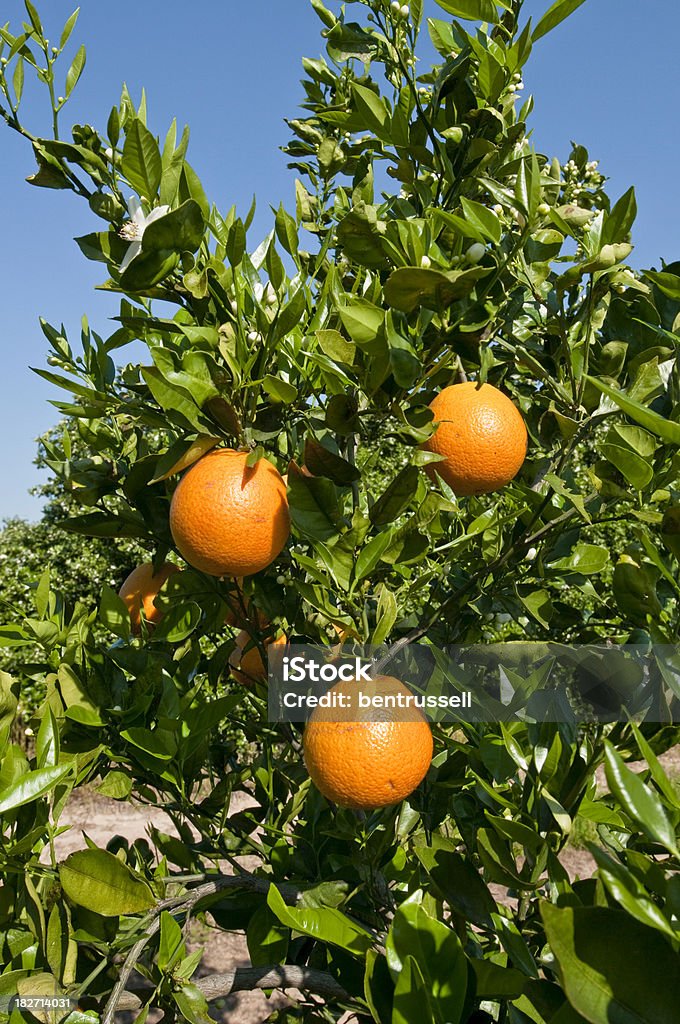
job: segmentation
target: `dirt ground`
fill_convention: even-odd
[[[70,830],[58,837],[55,843],[58,860],[62,860],[72,852],[86,847],[85,834],[98,845],[103,847],[117,834],[131,842],[139,838],[149,838],[147,828],[152,825],[169,834],[176,834],[172,822],[161,808],[150,808],[108,799],[91,790],[82,790],[73,795],[60,822],[70,825]],[[204,947],[204,957],[198,972],[200,976],[224,972],[250,963],[244,934],[236,932],[227,932],[217,929],[202,928],[193,934],[191,948]],[[285,994],[276,991],[269,999],[261,991],[234,994],[211,1008],[211,1016],[224,1024],[263,1024],[274,1010],[288,1004]],[[594,872],[594,862],[588,851],[567,846],[560,859],[572,878],[589,878]],[[675,747],[660,758],[672,779],[680,777],[680,747]],[[245,810],[250,801],[240,794],[234,801],[233,811]],[[490,886],[496,899],[502,901],[507,900],[507,893],[499,886]],[[133,1014],[119,1014],[119,1022],[123,1024],[133,1020]],[[601,788],[605,788],[604,775],[597,777]],[[643,764],[630,766],[643,769]],[[150,1015],[147,1024],[154,1024]]]

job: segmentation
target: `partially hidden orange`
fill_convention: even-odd
[[[229,662],[233,677],[246,688],[253,689],[257,683],[266,682],[268,669],[263,660],[259,645],[247,630],[241,630],[236,639],[236,646],[230,657]],[[288,641],[284,633],[276,637],[265,638],[263,642],[268,657],[270,650],[285,647]]]
[[[412,707],[358,707],[358,691],[367,697],[397,698],[399,694],[406,698],[411,692],[402,682],[390,676],[378,676],[370,682],[341,682],[331,688],[328,694],[345,697],[346,708],[315,708],[303,734],[304,759],[309,775],[322,794],[330,801],[343,807],[370,810],[400,802],[418,786],[426,774],[432,760],[433,744],[431,728],[421,711]]]
[[[528,435],[522,415],[507,395],[490,384],[479,385],[474,382],[464,382],[444,388],[429,405],[439,426],[423,446],[426,450],[444,456],[443,460],[428,464],[426,470],[434,481],[438,473],[455,493],[462,496],[488,493],[500,489],[515,477],[526,458]]]
[[[157,624],[162,617],[162,612],[155,604],[155,599],[167,579],[173,574],[180,571],[178,566],[169,562],[164,563],[154,575],[152,563],[148,562],[139,565],[130,573],[120,588],[119,595],[128,609],[133,633],[139,634],[141,627],[141,611],[148,623]]]
[[[181,479],[173,495],[170,511],[170,527],[174,541],[182,557],[193,567],[210,575],[244,577],[257,573],[273,562],[285,545],[290,532],[290,517],[285,484],[275,466],[264,457],[251,466],[247,466],[247,453],[221,448],[211,451],[192,466]]]

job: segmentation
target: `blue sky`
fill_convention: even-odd
[[[252,243],[269,230],[269,204],[292,206],[293,179],[278,148],[286,139],[285,116],[294,116],[300,97],[301,57],[321,54],[320,23],[306,0],[252,0],[240,4],[201,0],[191,5],[170,0],[118,0],[114,10],[98,0],[82,0],[80,20],[72,39],[87,46],[89,62],[73,101],[65,110],[64,126],[85,121],[102,128],[124,80],[135,97],[146,86],[151,130],[162,136],[173,116],[192,127],[190,155],[209,196],[225,209],[234,203],[245,213],[255,192],[259,203]],[[680,36],[680,9],[673,0],[644,5],[637,0],[588,0],[571,18],[538,44],[525,75],[526,92],[535,94],[534,144],[539,151],[566,159],[572,138],[587,146],[610,180],[608,188],[615,197],[634,183],[639,207],[632,264],[647,267],[680,257],[680,204],[677,198],[677,170],[680,154],[676,114],[680,75],[676,41]],[[0,326],[4,383],[0,414],[0,480],[0,519],[15,515],[38,518],[41,504],[27,492],[40,478],[32,464],[36,437],[56,421],[58,413],[47,403],[60,395],[27,368],[45,365],[46,343],[38,327],[38,316],[65,324],[73,341],[78,335],[81,314],[86,313],[95,329],[107,334],[116,303],[92,289],[102,278],[102,266],[85,261],[72,239],[101,225],[83,202],[68,193],[31,188],[23,179],[34,170],[30,147],[0,124]],[[50,35],[56,39],[74,2],[36,0]],[[24,117],[32,131],[47,131],[44,109],[29,92]],[[14,24],[24,16],[21,0],[3,0],[3,17]],[[536,21],[550,1],[526,0],[524,11]],[[445,17],[433,0],[425,0],[426,14]]]

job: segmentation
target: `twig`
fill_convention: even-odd
[[[296,989],[309,991],[327,1000],[349,1000],[349,996],[342,986],[328,973],[312,968],[290,964],[259,967],[238,968],[232,971],[199,979],[192,982],[203,994],[207,1001],[211,1002],[238,991],[251,991],[257,989]],[[145,989],[140,987],[123,993],[118,1003],[117,1010],[137,1010],[143,1005]]]
[[[121,969],[119,977],[106,1004],[102,1017],[102,1024],[113,1024],[114,1016],[118,1009],[129,978],[149,941],[160,928],[160,916],[163,911],[171,908],[177,911],[190,910],[202,899],[229,888],[235,889],[239,888],[261,893],[266,895],[272,882],[248,873],[240,875],[222,875],[209,882],[179,896],[168,898],[159,902],[152,912],[152,916],[145,933],[131,948]],[[285,902],[295,904],[302,891],[296,886],[278,884],[278,888]]]

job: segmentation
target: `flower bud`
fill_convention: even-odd
[[[534,547],[530,547],[527,551],[525,556],[525,560],[529,562],[534,561],[537,556],[537,549]]]
[[[400,8],[400,14],[402,18],[407,19],[410,14],[410,7],[407,5],[402,5]]]
[[[250,331],[247,335],[247,340],[252,343],[257,342],[260,338],[260,334],[256,331]]]
[[[396,13],[395,14],[400,12],[401,6],[399,0],[392,0],[391,5],[390,4],[392,11]]]
[[[427,269],[431,267],[431,259],[426,255],[421,256],[420,264],[421,268]]]
[[[493,212],[499,217],[502,216],[503,212],[503,208],[500,204],[496,203],[492,208]]]
[[[467,250],[465,255],[468,262],[472,264],[478,264],[485,254],[486,248],[482,243],[478,242],[472,244]]]

